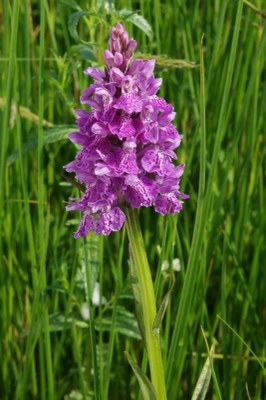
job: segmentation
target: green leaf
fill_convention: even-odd
[[[98,12],[104,12],[106,14],[111,14],[111,13],[115,14],[116,11],[115,8],[114,2],[111,0],[97,0],[96,3],[96,8]]]
[[[82,60],[89,61],[95,61],[95,55],[92,46],[87,44],[86,45],[82,44],[80,44],[71,47],[71,52],[76,53],[78,53]]]
[[[209,347],[206,335],[202,326],[201,325],[201,329],[202,333],[206,346],[208,354],[208,358],[210,362],[210,366],[213,380],[214,385],[214,389],[216,396],[216,397],[218,400],[222,400],[222,397],[218,381],[215,370],[213,362],[212,352],[214,351],[212,346],[210,350]]]
[[[74,129],[77,129],[76,125],[57,125],[52,128],[46,129],[44,132],[44,144],[49,144],[54,143],[58,141],[60,141],[64,139],[67,139],[67,135]]]
[[[208,356],[198,379],[197,383],[193,392],[192,399],[190,400],[204,400],[206,396],[209,386],[211,378],[211,366],[210,357]],[[214,346],[212,346],[210,350],[210,356],[212,356],[214,352]]]
[[[81,10],[81,8],[75,0],[59,0],[61,4],[64,4],[73,9],[79,11]]]
[[[155,330],[159,329],[166,311],[169,301],[171,293],[174,287],[175,281],[175,276],[173,272],[172,274],[172,282],[170,287],[168,291],[164,297],[162,302],[156,315],[153,324],[153,330]]]
[[[86,11],[82,10],[84,11],[78,11],[72,14],[69,19],[68,24],[68,28],[71,36],[78,42],[80,41],[79,36],[77,31],[77,27],[80,20],[83,16],[86,16],[92,14],[90,11]]]
[[[93,293],[93,289],[98,279],[99,274],[100,262],[100,235],[96,235],[92,231],[88,236],[84,246],[87,254],[87,261],[89,265],[90,269],[90,278],[91,296]],[[86,274],[86,263],[85,252],[81,247],[80,252],[81,270],[79,274],[81,281],[84,285],[85,293],[88,293]],[[78,281],[78,274],[75,279]],[[88,297],[87,300],[88,302]]]
[[[143,339],[145,341],[144,329],[143,322],[143,314],[141,305],[140,290],[137,276],[136,272],[136,268],[134,266],[134,260],[133,258],[131,246],[129,244],[129,253],[130,257],[129,258],[130,274],[130,278],[132,289],[134,299],[136,316],[140,332]]]
[[[61,312],[56,312],[49,315],[49,332],[57,332],[66,330],[71,328],[73,323],[77,326],[81,328],[88,328],[88,323],[80,319],[69,317],[68,317],[64,314]],[[29,334],[29,329],[25,329],[22,333],[22,337],[28,336]],[[34,324],[34,330],[37,332],[38,327],[38,323]]]
[[[61,331],[66,329],[70,329],[73,323],[77,326],[81,328],[88,328],[88,323],[80,319],[70,317],[66,317],[63,313],[59,312],[55,312],[57,313],[50,314],[49,317],[49,330],[50,332],[54,332]]]
[[[67,135],[74,129],[76,129],[76,125],[58,125],[51,128],[49,128],[44,130],[44,144],[49,144],[60,141],[66,139],[67,139]],[[38,145],[38,136],[34,136],[33,138],[26,142],[22,145],[22,150],[23,154],[27,153],[31,150],[36,149]],[[8,167],[11,166],[18,157],[19,155],[18,151],[17,151],[13,153],[7,158],[6,166]]]
[[[130,11],[132,10],[125,9],[121,9],[123,10],[118,11],[118,16],[127,21],[129,21],[139,28],[140,29],[151,39],[153,38],[153,31],[151,26],[145,18],[135,12]]]
[[[130,354],[125,351],[126,352],[124,352],[131,367],[139,383],[140,388],[143,398],[143,400],[156,400],[156,395],[152,384],[145,374],[144,374],[140,368],[135,362],[131,356]]]
[[[115,327],[116,331],[123,335],[128,337],[137,339],[141,339],[139,328],[136,320],[134,314],[128,311],[123,307],[117,307],[117,311]],[[110,331],[112,327],[112,315],[106,315],[108,316],[103,315],[99,321],[97,319],[95,322],[97,330]]]

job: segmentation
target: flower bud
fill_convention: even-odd
[[[125,31],[124,26],[122,24],[118,23],[117,22],[116,29],[117,35],[121,36]]]
[[[127,48],[125,53],[128,58],[132,58],[131,57],[135,50],[137,45],[136,41],[134,39],[130,39],[128,43]]]
[[[114,58],[114,62],[116,66],[121,66],[123,62],[123,57],[121,53],[117,52],[115,52]]]
[[[115,52],[121,52],[121,45],[119,39],[116,39],[113,43],[113,48]]]

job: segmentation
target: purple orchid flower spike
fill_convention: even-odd
[[[95,81],[81,94],[81,103],[88,105],[92,111],[76,110],[78,130],[70,134],[70,140],[82,146],[75,159],[64,167],[69,172],[75,172],[77,179],[87,187],[82,198],[72,199],[66,210],[77,210],[83,213],[82,222],[73,237],[84,237],[93,229],[98,234],[108,235],[113,231],[119,231],[125,222],[125,215],[121,207],[125,203],[134,208],[154,206],[156,211],[163,215],[181,212],[183,202],[188,196],[180,192],[180,179],[184,169],[184,165],[175,166],[172,160],[177,158],[174,151],[180,144],[182,137],[172,123],[175,116],[174,107],[156,95],[163,80],[154,78],[154,71],[155,60],[131,60],[137,44],[134,39],[130,39],[123,25],[119,23],[111,29],[107,50],[103,53],[106,65],[105,71],[90,67],[83,71]]]

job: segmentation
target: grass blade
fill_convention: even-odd
[[[156,395],[152,384],[146,376],[142,371],[139,366],[138,366],[130,355],[130,354],[125,351],[126,352],[124,352],[131,367],[139,383],[139,384],[143,398],[143,400],[156,400]]]
[[[210,358],[208,357],[204,364],[193,393],[192,398],[191,400],[204,400],[206,397],[207,392],[210,384],[211,376],[211,369]],[[214,347],[212,346],[210,350],[210,356],[211,358],[214,352]]]
[[[177,384],[174,380],[176,375],[176,370],[180,363],[185,346],[184,339],[185,339],[189,315],[191,311],[191,295],[194,291],[197,275],[197,271],[205,223],[209,217],[213,186],[221,143],[226,127],[225,120],[225,115],[228,103],[234,67],[242,13],[243,2],[239,0],[238,4],[235,24],[226,80],[219,118],[215,141],[210,171],[208,178],[208,182],[205,195],[205,173],[206,151],[203,145],[206,139],[205,125],[204,82],[203,78],[204,74],[204,68],[201,62],[201,132],[201,160],[198,201],[197,211],[190,253],[185,281],[181,296],[178,312],[175,323],[173,337],[171,344],[167,366],[166,374],[167,384],[171,394],[170,398],[174,398],[174,394],[177,390]],[[183,349],[180,348],[180,343],[182,343]],[[203,54],[203,49],[200,53]]]

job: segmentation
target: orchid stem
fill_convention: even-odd
[[[144,329],[145,338],[150,370],[151,380],[158,400],[165,400],[167,399],[163,364],[160,343],[160,336],[159,329],[153,329],[154,320],[157,313],[156,306],[154,289],[142,234],[137,209],[127,208],[126,210],[127,230],[132,252],[134,262],[133,262],[139,285],[142,311],[143,315]]]

